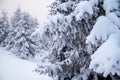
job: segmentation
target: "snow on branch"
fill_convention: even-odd
[[[111,35],[110,36],[106,42],[101,45],[98,49],[91,57],[92,61],[91,60],[89,68],[94,70],[95,72],[99,73],[103,73],[103,76],[106,77],[110,74],[115,75],[116,72],[120,77],[120,35],[119,35],[120,33],[119,32]]]
[[[104,41],[108,39],[109,35],[112,35],[110,34],[115,33],[119,31],[119,30],[116,25],[111,22],[108,18],[104,16],[100,16],[97,20],[97,21],[93,27],[92,31],[91,31],[89,36],[87,38],[86,43],[89,44],[96,44],[97,46],[97,42],[101,40]]]
[[[90,4],[90,1],[82,1],[78,4],[77,5],[76,9],[75,7],[75,12],[76,18],[77,20],[81,20],[82,19],[84,14],[87,13],[91,15],[93,14],[92,4]]]
[[[60,10],[68,11],[68,9],[72,9],[72,11],[75,7],[75,2],[69,1],[71,2],[66,2],[62,4],[61,4],[56,8]]]
[[[103,7],[106,12],[106,14],[110,13],[112,11],[120,9],[119,8],[119,2],[118,1],[120,0],[104,0]]]

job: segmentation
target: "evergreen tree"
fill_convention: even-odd
[[[120,79],[119,75],[120,77],[120,73],[119,66],[120,66],[119,61],[120,61],[119,57],[120,53],[119,54],[120,50],[119,51],[120,47],[119,41],[120,35],[120,29],[119,31],[120,23],[120,1],[118,0],[105,0],[100,2],[102,3],[101,5],[103,6],[101,6],[104,11],[104,15],[102,15],[98,17],[96,22],[93,27],[93,28],[90,33],[90,34],[87,38],[86,43],[87,43],[89,47],[88,48],[88,52],[91,53],[92,53],[91,56],[91,60],[89,68],[96,72],[103,75],[101,75],[101,76],[109,78],[108,80],[118,80]],[[104,77],[103,79],[105,79]]]
[[[77,13],[79,5],[76,4],[78,4],[77,1],[61,1],[58,3],[62,3],[57,7],[56,8],[57,11],[56,15],[54,15],[50,16],[48,21],[44,26],[44,31],[45,32],[41,33],[41,41],[43,46],[42,50],[47,51],[48,51],[47,53],[45,52],[47,56],[44,57],[45,59],[48,58],[52,65],[40,66],[36,71],[40,72],[41,73],[49,73],[55,80],[58,79],[58,80],[71,79],[77,75],[80,74],[84,73],[86,71],[90,72],[92,71],[86,69],[88,68],[90,59],[89,54],[87,54],[85,41],[86,37],[91,29],[92,25],[94,24],[94,20],[91,19],[95,16],[92,16],[87,13],[86,14],[81,20],[79,19],[78,18]],[[41,68],[46,68],[45,70]],[[97,11],[96,12],[97,14]]]
[[[44,55],[43,61],[47,60],[48,61],[50,62],[50,65],[40,65],[38,69],[36,69],[36,71],[42,74],[43,73],[47,73],[51,76],[56,80],[105,80],[115,79],[118,77],[114,76],[116,72],[119,77],[119,71],[117,71],[117,70],[119,66],[119,57],[117,57],[117,55],[119,56],[117,52],[110,52],[112,53],[110,54],[115,53],[114,57],[108,55],[108,53],[109,52],[104,51],[105,47],[103,44],[103,47],[99,49],[99,46],[104,43],[112,33],[116,33],[116,35],[112,35],[109,40],[105,44],[109,46],[111,45],[110,42],[115,41],[112,45],[113,50],[116,44],[120,43],[116,41],[119,40],[118,34],[119,36],[119,27],[117,28],[115,25],[119,26],[119,16],[120,16],[119,7],[120,5],[119,0],[57,0],[60,4],[54,9],[57,11],[56,14],[49,16],[48,21],[41,30],[43,30],[42,34],[37,31],[37,33],[35,33],[40,35],[39,39],[40,43],[42,46],[41,51],[42,49],[45,56]],[[107,54],[107,57],[104,57],[105,62],[101,62],[104,53],[106,54]],[[110,61],[112,61],[112,60],[116,61],[117,64],[113,65]],[[106,70],[107,66],[104,64],[109,64],[110,68]],[[93,60],[90,63],[90,56],[92,55],[91,59]],[[107,50],[112,48],[106,47],[106,51]],[[104,74],[103,76],[100,74],[98,73],[102,73]],[[116,57],[118,58],[114,60],[115,56]],[[101,29],[101,23],[103,27]],[[120,49],[117,46],[116,49]],[[102,54],[100,58],[99,57],[100,54]],[[93,69],[95,72],[91,70],[89,69]],[[107,20],[106,16],[109,17]],[[109,23],[110,27],[107,26]],[[108,4],[109,2],[110,6],[106,4]],[[107,78],[102,78],[104,77],[102,76],[106,77]],[[109,18],[111,22],[108,20]],[[87,40],[86,42],[86,38],[87,36]],[[112,66],[115,68],[111,68]],[[111,18],[114,17],[113,19]],[[109,62],[111,63],[106,63]]]
[[[2,15],[0,19],[0,43],[1,45],[2,41],[4,41],[8,34],[9,30],[9,23],[8,19],[7,14],[4,10],[2,13]]]
[[[32,18],[29,14],[25,12],[21,12],[20,8],[18,8],[15,13],[11,20],[11,25],[12,23],[11,27],[11,31],[8,35],[7,39],[4,41],[8,44],[6,44],[7,49],[11,50],[14,54],[22,58],[25,58],[34,57],[35,53],[34,52],[34,48],[33,46],[34,44],[30,38],[29,38],[32,33],[34,32],[36,27],[37,27],[37,23],[35,19]]]

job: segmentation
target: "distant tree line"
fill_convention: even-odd
[[[7,47],[5,48],[11,51],[17,56],[21,58],[22,58],[26,59],[31,58],[35,56],[35,46],[36,46],[30,37],[31,35],[36,29],[38,25],[38,24],[37,20],[33,18],[26,12],[22,12],[20,8],[18,7],[14,14],[12,18],[10,20],[7,16],[7,13],[4,11],[2,12],[2,16],[0,18],[0,45],[3,47]]]

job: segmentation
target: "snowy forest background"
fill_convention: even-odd
[[[35,20],[29,13],[25,12],[24,12],[18,7],[15,12],[12,18],[8,18],[7,15],[6,11],[2,11],[2,16],[0,16],[0,43],[1,47],[4,47],[18,57],[22,59],[29,60],[33,59],[40,63],[37,68],[34,69],[36,73],[41,74],[47,74],[55,80],[120,80],[120,0],[56,0],[49,6],[50,8],[48,18],[46,22],[42,25],[39,25],[36,18]]]

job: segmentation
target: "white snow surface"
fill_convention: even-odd
[[[52,80],[52,78],[51,78],[47,75],[39,75],[38,73],[34,72],[34,69],[37,68],[37,63],[25,60],[20,59],[13,55],[10,54],[12,53],[5,50],[5,49],[0,47],[0,80]]]
[[[114,10],[118,10],[119,6],[119,4],[118,0],[104,0],[103,6],[105,11],[106,11],[106,15],[112,11]]]
[[[98,5],[99,0],[90,0],[90,4],[93,5],[91,6]]]
[[[91,31],[89,36],[87,38],[86,43],[89,44],[96,44],[97,46],[97,41],[104,40],[102,41],[106,41],[108,39],[109,35],[111,35],[113,33],[119,32],[119,30],[117,26],[110,21],[108,17],[104,16],[100,16],[97,20],[97,21],[93,27],[92,31]]]
[[[72,9],[72,11],[75,7],[74,4],[75,6],[75,2],[69,1],[71,2],[66,2],[62,4],[61,4],[56,8],[60,10],[68,11],[68,9]]]
[[[120,74],[120,35],[119,35],[120,33],[119,32],[111,35],[110,36],[107,41],[100,46],[91,57],[91,60],[89,68],[94,70],[95,72],[99,73],[103,73],[103,76],[106,77],[111,73],[113,75],[115,75],[116,72],[119,76]]]
[[[90,14],[91,16],[93,13],[93,8],[92,10],[93,3],[92,5],[90,1],[82,1],[78,4],[77,5],[76,9],[75,7],[75,12],[76,18],[77,20],[81,20],[84,16],[82,16],[86,13]]]
[[[115,24],[119,29],[120,27],[120,18],[113,12],[110,13],[106,16],[110,19],[113,24]]]

